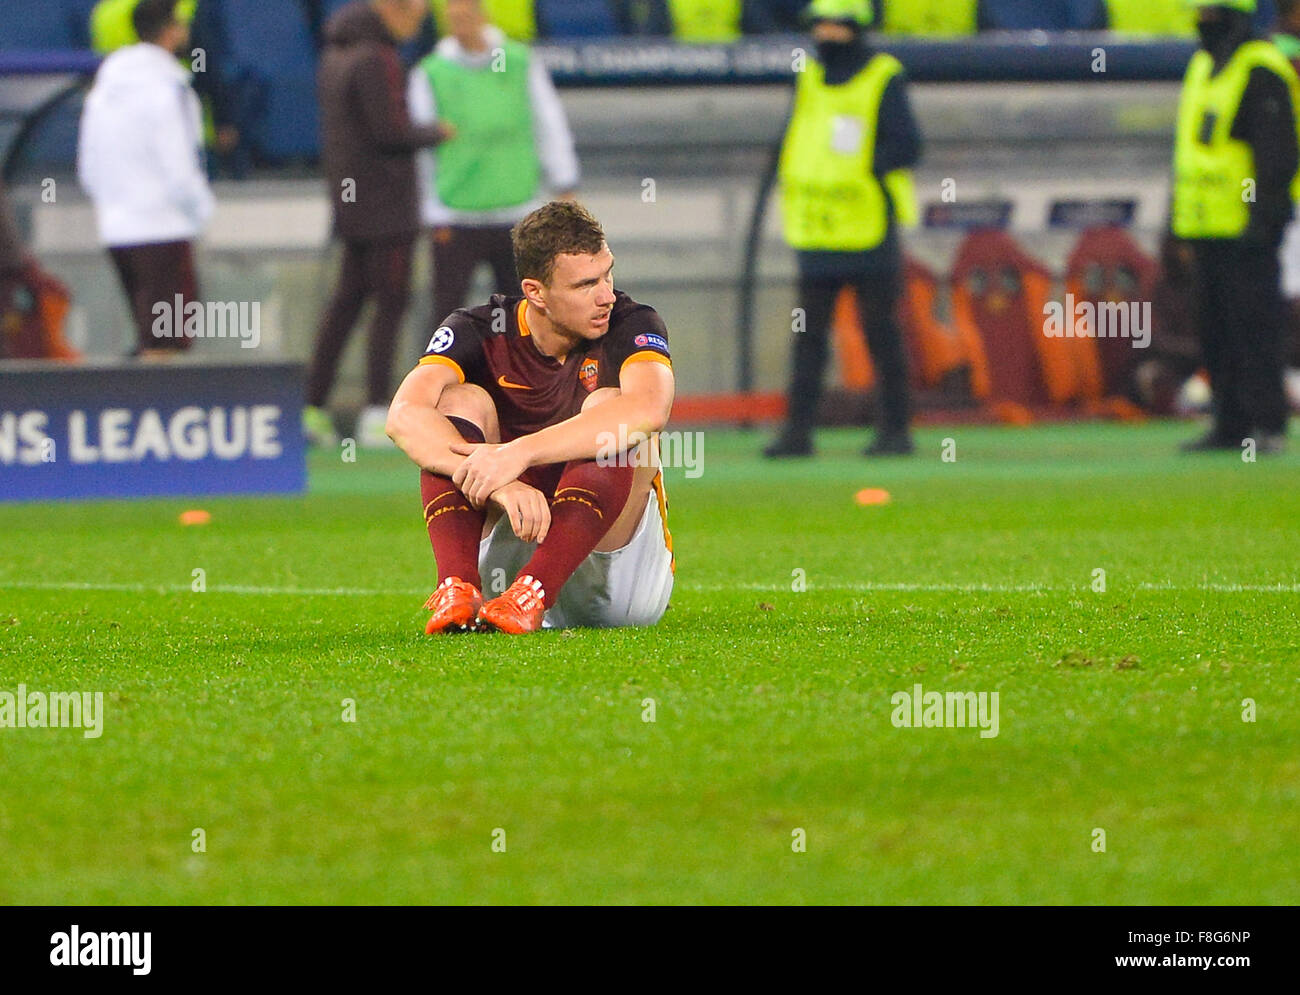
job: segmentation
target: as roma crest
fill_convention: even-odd
[[[598,384],[599,372],[599,366],[597,358],[589,358],[584,361],[579,374],[581,384],[589,393],[595,390]]]

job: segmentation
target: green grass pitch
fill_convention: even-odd
[[[670,612],[656,629],[425,638],[421,605],[434,579],[413,472],[398,454],[314,455],[309,497],[0,506],[0,690],[103,691],[106,717],[98,740],[74,730],[0,729],[0,903],[1300,903],[1300,460],[1173,455],[1193,425],[1154,425],[924,429],[917,459],[882,463],[858,458],[863,433],[825,432],[818,460],[772,466],[755,456],[765,436],[754,432],[706,431],[702,477],[667,476],[679,570]],[[926,691],[998,692],[1000,734],[982,739],[974,728],[895,728],[890,696],[918,684]],[[195,505],[212,511],[211,525],[182,528],[177,513]],[[863,487],[887,488],[891,503],[863,508],[853,497]],[[939,459],[944,438],[956,440],[956,462]]]

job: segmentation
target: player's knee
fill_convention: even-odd
[[[606,387],[595,390],[589,394],[582,404],[582,410],[585,411],[594,406],[601,404],[618,397],[621,393],[620,389],[615,387]]]
[[[469,421],[480,428],[487,442],[500,442],[499,424],[494,403],[485,389],[473,384],[466,383],[449,386],[443,389],[442,394],[436,409],[446,417],[456,417]]]

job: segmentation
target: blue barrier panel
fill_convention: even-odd
[[[100,364],[72,365],[41,362],[17,362],[0,365],[0,500],[234,494],[302,493],[306,485],[305,448],[301,427],[304,370],[301,364],[223,364],[182,359],[166,364]]]

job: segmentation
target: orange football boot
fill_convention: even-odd
[[[520,577],[502,594],[483,605],[478,612],[477,621],[482,627],[516,635],[534,632],[541,629],[545,613],[544,592],[541,583],[528,574]]]
[[[468,631],[474,628],[477,614],[483,603],[480,591],[472,584],[450,576],[430,596],[424,607],[433,613],[426,626],[426,635],[450,631]]]

